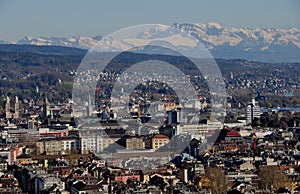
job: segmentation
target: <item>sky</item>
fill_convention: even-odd
[[[37,37],[43,36],[48,37],[54,36],[61,37],[77,35],[87,36],[106,35],[122,28],[140,24],[160,24],[171,25],[176,22],[181,23],[197,23],[218,22],[227,27],[269,28],[287,28],[294,27],[300,29],[300,0],[187,0],[106,0],[25,0],[0,0],[0,40],[9,41],[16,41],[26,36]]]

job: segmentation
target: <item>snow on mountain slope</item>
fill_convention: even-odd
[[[285,46],[289,44],[295,45],[296,47],[300,48],[300,30],[295,28],[285,29],[264,29],[258,28],[254,29],[244,28],[228,28],[224,27],[220,24],[215,23],[201,24],[189,24],[185,23],[181,24],[176,23],[172,26],[186,31],[192,34],[196,37],[202,42],[208,46],[212,48],[216,46],[227,44],[234,46],[240,43],[246,46],[258,46],[264,47],[267,45],[274,45]]]
[[[186,31],[199,40],[204,46],[210,50],[214,57],[223,58],[242,58],[251,60],[274,61],[295,61],[300,62],[300,30],[295,28],[283,29],[273,29],[258,28],[254,29],[246,28],[228,28],[219,23],[211,22],[206,24],[202,23],[198,23],[194,24],[186,23],[181,24],[177,23],[173,24],[173,27]],[[49,37],[51,38],[42,37],[36,38],[26,37],[16,42],[16,44],[51,45],[73,47],[88,49],[94,46],[102,37],[100,36],[91,37],[85,36],[73,36],[69,38],[61,37]],[[143,33],[137,38],[145,40],[148,39],[160,39],[164,34],[164,28],[156,28]],[[139,40],[126,40],[122,41],[118,40],[107,40],[107,46],[110,47],[116,48],[116,50],[128,48],[135,41],[141,41]],[[5,44],[5,41],[0,41],[0,44]],[[172,39],[177,37],[168,37]],[[180,46],[180,41],[178,43]]]
[[[61,46],[74,47],[88,49],[95,45],[96,43],[99,39],[99,37],[91,38],[93,37],[81,36],[73,36],[69,38],[61,37],[52,37],[48,38],[44,37],[35,38],[29,37],[28,36],[16,42],[18,43],[16,44],[27,44],[36,45],[51,46],[49,45]]]
[[[241,58],[251,60],[257,60],[275,62],[279,61],[290,62],[300,62],[300,30],[295,28],[285,29],[270,29],[258,28],[254,29],[244,28],[227,28],[217,23],[211,23],[205,24],[201,23],[197,24],[193,24],[183,23],[184,24],[175,23],[173,27],[189,32],[207,47],[212,52],[213,56],[221,58]]]

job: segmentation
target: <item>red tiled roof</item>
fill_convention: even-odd
[[[158,135],[153,136],[153,140],[154,138],[159,139],[167,139],[165,138],[169,139],[166,135],[160,134],[156,134]]]
[[[235,129],[231,129],[227,134],[226,136],[229,137],[241,137],[240,133],[236,130]]]

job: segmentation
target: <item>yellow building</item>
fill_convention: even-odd
[[[158,135],[154,135],[152,138],[152,149],[157,149],[169,143],[169,139],[166,135],[160,134],[156,134]]]

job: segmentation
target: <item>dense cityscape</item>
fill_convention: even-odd
[[[225,80],[228,95],[225,107],[224,123],[210,116],[211,103],[205,89],[198,89],[199,98],[179,102],[174,93],[158,82],[146,82],[136,88],[135,92],[126,91],[126,83],[121,90],[118,102],[125,101],[125,97],[131,95],[127,108],[130,115],[122,114],[122,107],[111,107],[107,95],[112,85],[120,74],[108,72],[100,75],[99,87],[95,91],[96,102],[95,107],[89,100],[80,105],[81,112],[74,115],[72,98],[59,103],[54,103],[48,100],[47,93],[40,93],[38,86],[32,91],[34,98],[19,100],[18,96],[5,96],[1,117],[1,192],[6,193],[200,193],[233,193],[296,192],[299,188],[299,162],[300,158],[298,141],[300,136],[300,121],[299,98],[299,84],[296,79],[274,78],[251,79],[251,75],[227,73]],[[191,120],[189,114],[183,114],[185,109],[199,110],[196,123]],[[236,93],[242,89],[253,91],[250,96],[243,98]],[[93,79],[92,72],[76,77],[86,82]],[[120,82],[142,82],[126,74]],[[163,119],[161,125],[146,122],[162,115]],[[204,140],[212,138],[213,142],[207,149],[203,149]],[[201,82],[202,77],[190,77],[193,83]],[[280,95],[280,102],[270,97],[270,95]],[[183,84],[181,79],[173,82]],[[187,143],[179,142],[183,138]],[[261,94],[269,94],[268,98]],[[281,103],[287,103],[283,108]],[[149,112],[150,103],[152,112]]]
[[[213,0],[168,1],[152,0],[109,1],[103,0],[76,1],[0,0],[0,194],[210,194],[300,194],[300,27],[299,2],[294,0],[217,1]]]

